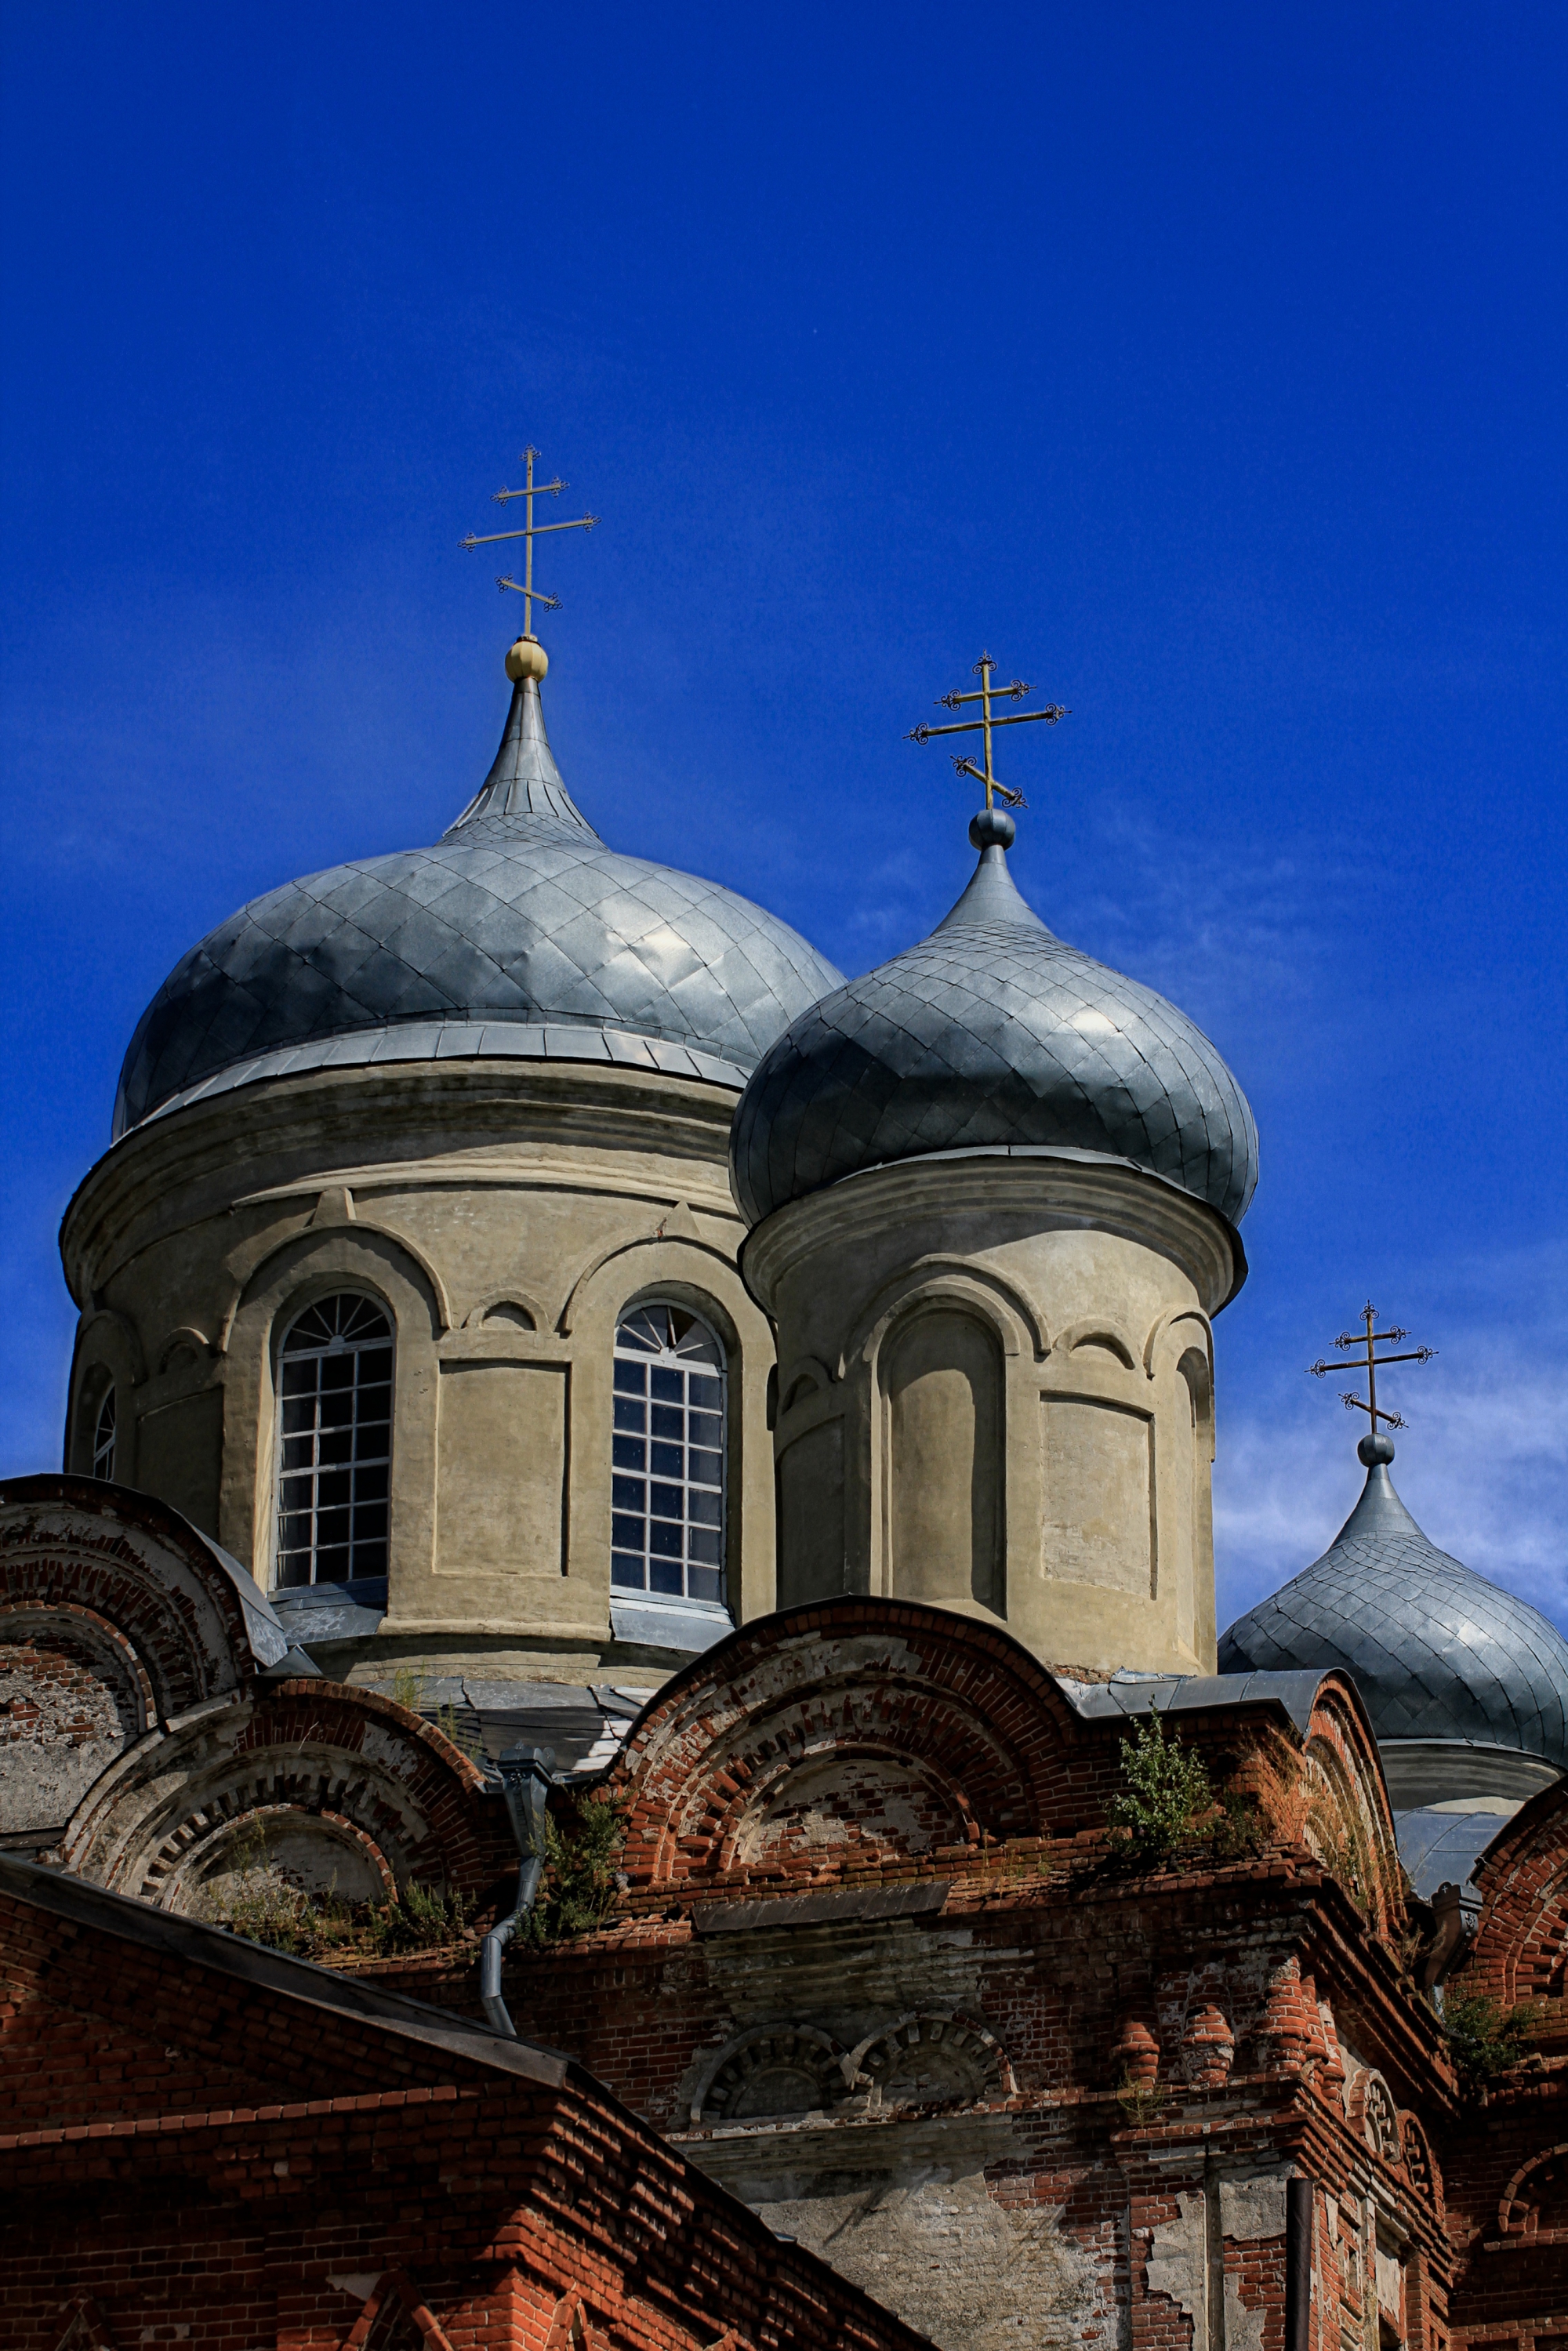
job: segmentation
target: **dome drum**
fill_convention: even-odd
[[[776,1212],[747,1238],[742,1270],[778,1325],[779,1363],[775,1425],[780,1605],[854,1592],[922,1600],[1005,1625],[1046,1663],[1071,1670],[1212,1671],[1215,1625],[1209,1486],[1213,1427],[1210,1306],[1227,1296],[1233,1276],[1223,1220],[1183,1193],[1124,1167],[1040,1157],[952,1154],[865,1172]]]
[[[722,1598],[703,1603],[725,1622],[773,1605],[772,1475],[766,1412],[771,1333],[736,1270],[742,1228],[727,1182],[727,1145],[735,1097],[773,1036],[841,976],[789,927],[729,889],[606,848],[568,794],[545,737],[536,652],[523,645],[500,751],[480,790],[434,847],[354,862],[257,898],[185,956],[148,1008],[125,1058],[113,1145],[78,1189],[61,1230],[62,1255],[84,1315],[68,1419],[69,1458],[86,1471],[112,1398],[114,1477],[159,1493],[273,1582],[284,1559],[310,1590],[385,1583],[380,1627],[348,1626],[333,1667],[400,1655],[434,1671],[577,1676],[693,1646],[695,1569],[714,1530],[681,1525],[681,1592],[658,1581],[632,1615],[612,1586],[616,1331],[628,1305],[662,1298],[722,1335],[720,1466],[689,1510],[721,1513]],[[306,1440],[292,1423],[281,1353],[299,1316],[325,1301],[371,1303],[392,1334],[374,1447],[341,1457],[327,1423]]]
[[[1004,1621],[1044,1662],[1071,1670],[1213,1670],[1211,1317],[1239,1288],[1246,1264],[1235,1228],[1256,1183],[1256,1134],[1242,1092],[1213,1047],[1173,1006],[1054,938],[1018,893],[1006,864],[1012,821],[992,813],[970,828],[981,858],[967,891],[930,938],[823,999],[789,1026],[750,1079],[735,1119],[731,1182],[749,1226],[742,1271],[779,1329],[779,1592],[785,1603],[859,1591],[922,1600]]]

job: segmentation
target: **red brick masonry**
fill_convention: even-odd
[[[919,2339],[804,2250],[781,2241],[568,2060],[29,1865],[0,1856],[0,2289],[6,2351],[185,2342],[207,2351],[340,2351],[340,2346],[443,2345],[454,2350],[713,2351],[716,2345],[908,2351]]]

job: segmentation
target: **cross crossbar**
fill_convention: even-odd
[[[1407,1425],[1398,1414],[1377,1405],[1376,1372],[1394,1364],[1429,1362],[1437,1351],[1425,1346],[1401,1353],[1377,1354],[1376,1347],[1395,1344],[1413,1334],[1398,1326],[1383,1332],[1376,1331],[1376,1310],[1369,1301],[1363,1311],[1364,1332],[1342,1332],[1333,1343],[1336,1350],[1355,1352],[1354,1370],[1366,1372],[1368,1397],[1343,1391],[1340,1398],[1346,1407],[1368,1413],[1375,1436],[1380,1421],[1391,1427],[1403,1427]],[[1322,1358],[1308,1368],[1312,1376],[1319,1377],[1347,1366]]]
[[[936,725],[921,722],[904,738],[922,744],[936,737],[977,731],[983,735],[983,768],[964,756],[950,754],[956,771],[984,785],[988,811],[999,796],[1009,807],[1028,807],[1022,792],[1001,784],[994,774],[992,738],[997,727],[1042,722],[1053,725],[1071,714],[1064,706],[1052,703],[1037,711],[999,716],[993,712],[993,700],[1002,697],[1019,699],[1034,690],[1018,678],[1006,686],[993,685],[994,663],[985,652],[973,667],[982,683],[977,691],[955,691],[937,698],[938,706],[955,709],[977,702],[982,708],[976,719]]]
[[[531,444],[522,455],[526,469],[525,485],[519,489],[504,488],[492,496],[494,502],[505,504],[517,497],[526,499],[525,526],[496,534],[469,534],[458,543],[464,550],[521,538],[525,546],[524,580],[520,582],[507,575],[497,576],[497,586],[503,590],[513,590],[524,596],[524,638],[532,638],[532,606],[536,601],[549,609],[559,609],[559,600],[536,589],[533,583],[533,542],[537,537],[567,530],[591,531],[601,518],[589,514],[572,520],[538,524],[535,523],[533,501],[537,496],[558,496],[568,485],[559,478],[545,485],[534,482],[534,464],[539,454]]]

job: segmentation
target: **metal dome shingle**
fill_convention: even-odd
[[[1218,1661],[1222,1673],[1294,1667],[1343,1667],[1354,1675],[1379,1740],[1458,1741],[1515,1750],[1568,1771],[1568,1642],[1531,1605],[1487,1581],[1432,1544],[1402,1504],[1382,1463],[1375,1463],[1354,1511],[1322,1559],[1236,1621],[1220,1638]]]
[[[1238,1223],[1257,1183],[1257,1131],[1239,1085],[1210,1041],[1172,1004],[1056,938],[1018,893],[999,845],[986,849],[967,890],[931,936],[804,1011],[767,1051],[742,1096],[732,1139],[732,1172],[741,1207],[753,1225],[786,1203],[865,1167],[939,1151],[1013,1146],[1065,1148],[1125,1160],[1171,1180]]]
[[[143,1013],[124,1060],[115,1113],[116,1137],[160,1112],[259,1078],[351,1062],[469,1055],[600,1060],[695,1076],[739,1088],[774,1036],[843,977],[789,926],[722,885],[609,850],[572,803],[549,752],[537,684],[517,685],[500,751],[482,790],[436,846],[359,861],[290,883],[242,908],[184,956]]]

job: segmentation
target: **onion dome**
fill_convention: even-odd
[[[1535,1608],[1488,1582],[1432,1544],[1401,1502],[1388,1475],[1393,1442],[1382,1434],[1363,1438],[1358,1450],[1368,1472],[1363,1496],[1323,1557],[1234,1623],[1219,1640],[1218,1663],[1222,1674],[1298,1667],[1339,1667],[1354,1675],[1389,1768],[1403,1743],[1424,1750],[1433,1787],[1417,1799],[1458,1797],[1495,1782],[1499,1792],[1523,1794],[1568,1766],[1568,1643]],[[1460,1745],[1470,1752],[1443,1767],[1433,1745]],[[1521,1774],[1511,1757],[1531,1758],[1551,1769]],[[1492,1750],[1497,1764],[1489,1776],[1483,1757],[1476,1750]]]
[[[609,849],[577,809],[551,756],[538,689],[547,661],[534,640],[523,639],[507,660],[514,692],[501,747],[481,790],[435,846],[353,862],[289,883],[249,903],[183,956],[142,1016],[123,1061],[113,1124],[116,1138],[157,1113],[245,1083],[346,1063],[499,1056],[621,1063],[739,1088],[778,1032],[842,976],[788,925],[722,885]]]
[[[1006,864],[1012,821],[999,811],[981,812],[969,828],[980,863],[959,901],[927,939],[831,994],[795,1019],[763,1058],[742,1097],[732,1137],[732,1176],[741,1208],[754,1225],[779,1207],[860,1170],[931,1154],[1026,1147],[1129,1164],[1165,1178],[1238,1222],[1256,1188],[1258,1147],[1255,1123],[1237,1081],[1213,1045],[1185,1015],[1150,988],[1119,975],[1055,936],[1020,897]]]

